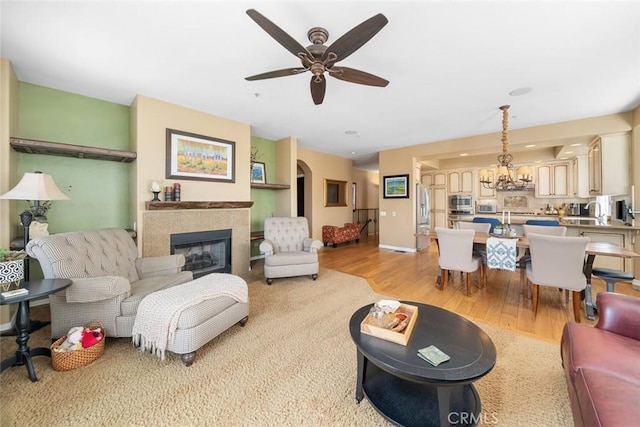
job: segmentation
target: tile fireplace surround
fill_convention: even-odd
[[[250,245],[250,208],[253,202],[147,202],[143,214],[142,252],[143,256],[161,256],[170,254],[170,234],[180,233],[228,229],[232,229],[232,273],[242,277],[247,275],[249,271]]]

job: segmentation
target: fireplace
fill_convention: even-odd
[[[231,253],[232,229],[202,231],[172,234],[170,236],[170,254],[183,254],[185,258],[185,270],[193,271],[193,277],[197,278],[212,273],[232,273]]]

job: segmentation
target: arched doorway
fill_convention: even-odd
[[[313,214],[312,173],[310,168],[304,161],[297,159],[297,172],[296,176],[297,180],[297,216],[303,216],[307,218],[310,230],[313,230],[312,221],[313,223],[312,212]]]

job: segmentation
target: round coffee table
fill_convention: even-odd
[[[41,347],[30,349],[27,344],[29,337],[30,322],[29,309],[29,301],[38,298],[55,293],[68,287],[72,284],[72,281],[67,279],[45,279],[41,280],[24,281],[20,287],[30,290],[28,294],[6,299],[0,299],[0,305],[5,305],[19,303],[16,319],[16,327],[18,331],[16,342],[18,346],[15,354],[2,361],[0,367],[0,373],[9,367],[26,365],[31,382],[38,381],[31,358],[35,356],[46,356],[51,357],[51,352],[49,348]]]
[[[405,302],[418,307],[417,322],[406,346],[387,341],[360,332],[360,325],[368,313],[372,305],[362,307],[353,314],[349,324],[351,336],[357,348],[357,371],[356,402],[360,402],[365,395],[377,411],[396,425],[411,426],[475,425],[480,419],[481,403],[479,395],[472,383],[490,372],[496,361],[496,349],[489,336],[475,324],[452,312],[433,306],[412,302]],[[450,360],[435,367],[417,356],[417,350],[434,345],[450,356]]]

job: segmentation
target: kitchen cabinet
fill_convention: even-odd
[[[447,189],[443,186],[432,186],[430,193],[431,198],[432,196],[432,201],[431,218],[432,228],[439,227],[447,227],[447,216],[448,212],[447,199]]]
[[[474,181],[473,177],[474,175],[473,170],[469,169],[467,170],[457,170],[449,171],[447,177],[448,177],[447,186],[449,194],[463,193],[468,194],[473,194],[474,185]]]
[[[479,199],[484,199],[488,198],[495,199],[496,197],[496,189],[486,188],[478,181],[479,188],[477,194]],[[495,169],[484,169],[490,178],[492,182],[495,182]]]
[[[588,156],[578,156],[571,161],[572,172],[571,175],[571,184],[573,197],[586,198],[590,197],[589,190],[589,173]]]
[[[629,133],[600,136],[590,143],[588,150],[589,192],[590,196],[603,195],[621,195],[628,194],[630,190],[630,138]]]
[[[536,166],[536,197],[547,198],[552,198],[569,197],[569,162],[563,162],[561,163],[554,163]]]
[[[447,176],[445,172],[432,172],[434,173],[422,174],[422,183],[430,187],[435,186],[446,186],[447,180]]]

